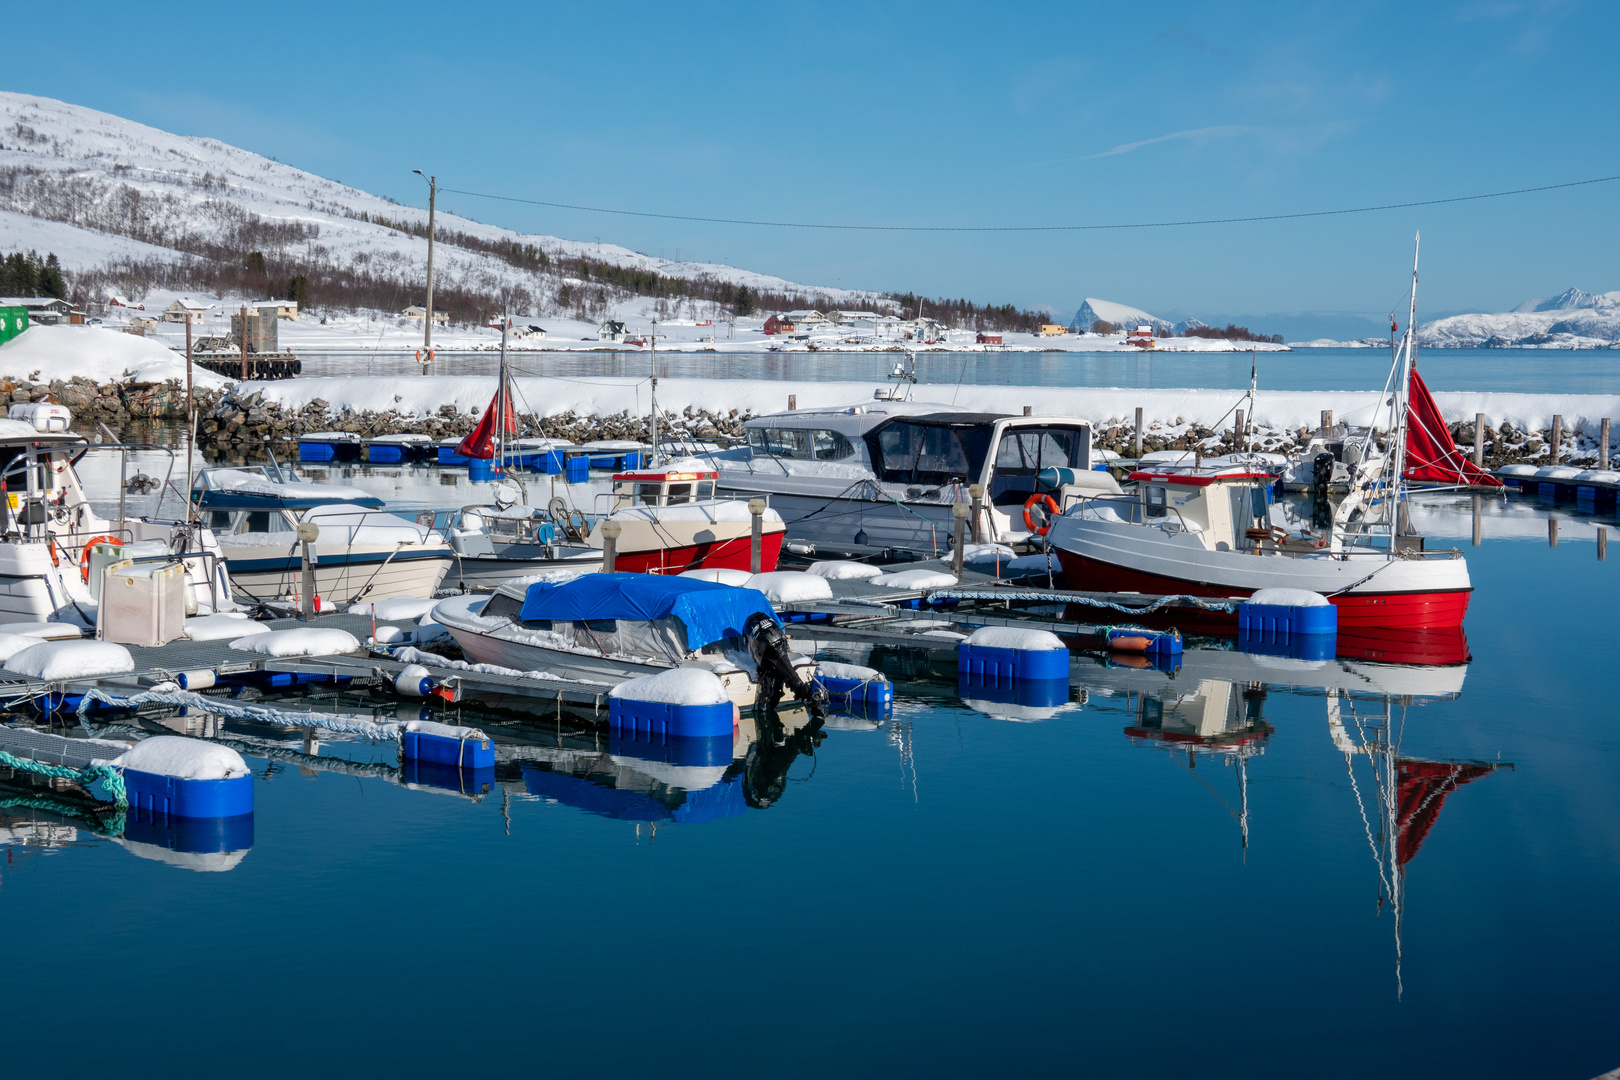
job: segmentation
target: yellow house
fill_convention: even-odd
[[[1043,324],[1038,328],[1038,333],[1043,336],[1058,336],[1069,332],[1066,326],[1054,324]]]

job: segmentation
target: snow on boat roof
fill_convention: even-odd
[[[757,612],[765,614],[774,622],[780,621],[764,594],[757,590],[686,578],[629,573],[594,573],[560,584],[539,581],[528,586],[518,617],[522,620],[582,621],[608,619],[647,621],[671,617],[680,619],[686,630],[688,648],[696,649],[728,637],[743,637],[746,621]]]
[[[237,503],[228,496],[250,496],[277,499],[287,504],[310,505],[325,503],[349,503],[370,507],[382,507],[383,501],[354,487],[273,480],[263,472],[244,469],[205,469],[199,473],[194,487],[204,495],[209,508],[231,508]],[[259,507],[261,503],[243,501],[241,507]]]

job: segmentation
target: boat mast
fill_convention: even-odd
[[[1390,480],[1385,492],[1388,506],[1390,554],[1394,553],[1399,523],[1399,505],[1404,485],[1404,470],[1409,402],[1409,384],[1412,365],[1412,351],[1415,338],[1415,301],[1418,278],[1418,260],[1421,235],[1417,233],[1414,240],[1414,259],[1409,304],[1409,316],[1405,334],[1399,380],[1392,400],[1394,411],[1394,435],[1391,441]]]
[[[508,333],[511,322],[509,311],[502,320],[500,353],[496,402],[495,434],[497,450],[496,458],[500,472],[504,477],[505,469],[505,415],[508,407],[507,396],[507,353]]]
[[[649,439],[651,446],[651,452],[648,464],[649,468],[656,466],[658,454],[658,412],[656,400],[656,390],[658,381],[656,363],[656,346],[657,320],[653,319],[652,332],[650,339],[651,351],[650,365],[651,383],[651,413]]]

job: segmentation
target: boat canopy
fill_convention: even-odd
[[[192,494],[200,509],[207,510],[302,510],[335,503],[371,509],[381,508],[384,504],[382,500],[352,487],[303,483],[287,470],[272,470],[268,467],[206,469],[198,474]]]
[[[745,624],[755,613],[764,613],[774,621],[781,622],[763,593],[757,590],[686,578],[633,573],[586,574],[565,583],[535,582],[528,587],[518,617],[524,622],[539,620],[586,622],[605,619],[650,621],[677,617],[685,628],[688,649],[696,650],[722,639],[743,637]]]

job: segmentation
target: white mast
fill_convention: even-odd
[[[1397,414],[1393,418],[1393,436],[1391,441],[1390,480],[1385,492],[1389,517],[1389,537],[1390,553],[1394,552],[1399,524],[1399,506],[1403,487],[1409,402],[1409,385],[1412,363],[1412,351],[1415,338],[1415,301],[1418,278],[1418,257],[1421,237],[1419,232],[1414,238],[1414,260],[1409,305],[1409,317],[1404,338],[1399,380],[1391,403]]]
[[[503,476],[505,471],[505,415],[507,407],[507,351],[508,332],[511,322],[509,313],[503,316],[496,403],[497,413],[495,419],[496,459],[499,469]]]
[[[658,381],[656,365],[656,347],[657,319],[652,321],[651,348],[651,403],[650,436],[651,452],[647,464],[648,468],[656,466],[658,454],[658,413],[656,401],[656,390]]]

